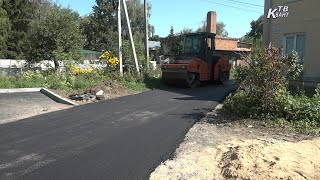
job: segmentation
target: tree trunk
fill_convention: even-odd
[[[58,70],[59,64],[60,63],[56,60],[54,60],[55,68],[55,70]]]

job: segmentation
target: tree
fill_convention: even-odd
[[[250,37],[254,37],[256,39],[260,38],[262,36],[263,32],[263,16],[261,16],[256,20],[254,22],[254,20],[250,23],[251,27],[251,31],[246,34],[246,35]]]
[[[243,36],[245,37],[241,38],[241,41],[247,43],[252,44],[252,48],[251,55],[252,59],[257,59],[264,53],[263,44],[263,40],[261,35],[259,38],[256,38],[248,36]]]
[[[82,32],[85,37],[85,48],[90,50],[107,51],[105,50],[112,51],[115,55],[118,51],[118,37],[117,20],[116,9],[114,9],[113,2],[112,0],[96,0],[96,4],[93,8],[93,13],[88,16],[82,18],[81,25]],[[137,56],[140,63],[145,63],[143,42],[145,38],[144,34],[145,29],[144,12],[144,4],[142,4],[140,0],[131,0],[127,2],[128,14],[130,19],[130,23],[133,36],[136,48]],[[122,9],[122,16],[121,20],[123,25],[122,28],[122,35],[124,39],[123,44],[123,58],[125,63],[129,64],[132,60],[132,53],[129,38],[129,33],[126,25],[126,21],[123,8]],[[155,30],[153,26],[149,23],[149,36],[154,34]],[[148,7],[149,9],[149,17],[150,17],[151,7],[150,3]]]
[[[26,47],[28,47],[30,43],[30,42],[27,37],[27,31],[28,33],[30,23],[32,20],[34,9],[33,2],[25,0],[3,0],[3,6],[2,4],[3,9],[7,12],[7,15],[11,23],[11,31],[9,32],[9,36],[7,46],[7,58],[18,59],[24,58],[25,54],[26,50],[27,51]]]
[[[155,35],[155,27],[154,26],[149,24],[148,31],[149,32],[148,36],[150,37],[154,37]]]
[[[33,18],[31,19],[36,20],[38,20],[47,16],[48,9],[49,10],[52,6],[53,4],[51,0],[33,0]]]
[[[174,27],[172,25],[170,31],[169,36],[174,36]]]
[[[161,42],[168,46],[168,51],[170,51],[166,53],[171,56],[175,56],[179,55],[182,51],[182,44],[184,37],[184,35],[190,33],[194,32],[193,30],[189,28],[185,28],[178,33],[174,34],[174,29],[175,28],[171,27],[170,32],[170,34],[166,37],[164,42]]]
[[[148,39],[151,41],[160,41],[160,36],[159,35],[155,35],[151,37]]]
[[[145,37],[144,34],[145,29],[144,12],[144,4],[142,4],[140,0],[129,0],[131,1],[127,1],[128,14],[130,19],[130,23],[133,36],[140,39],[142,42]],[[124,25],[124,32],[123,30],[124,37],[125,39],[129,39],[129,34]],[[121,16],[123,17],[123,24],[126,24],[125,16]],[[150,12],[150,7],[149,5],[149,11],[147,12]],[[122,14],[124,15],[124,10]]]
[[[10,22],[8,17],[7,16],[7,12],[2,8],[3,0],[0,0],[0,58],[5,58],[7,53],[7,46],[8,40],[10,29]]]
[[[109,50],[117,53],[117,19],[116,12],[114,9],[112,0],[96,0],[96,4],[93,8],[93,13],[83,18],[81,24],[81,28],[85,37],[85,48],[91,50],[104,51]]]
[[[216,33],[216,34],[220,36],[227,37],[228,35],[228,33],[226,29],[226,24],[223,22],[217,22]],[[200,32],[206,32],[207,30],[207,22],[205,19],[203,22],[202,20],[201,26],[195,31]]]
[[[251,55],[253,59],[257,59],[258,58],[264,53],[263,46],[262,33],[263,35],[263,16],[261,16],[255,21],[250,22],[251,28],[250,32],[246,33],[246,35],[241,38],[241,41],[247,43],[253,44],[252,48],[252,52]]]
[[[217,25],[217,30],[216,34],[224,37],[228,37],[228,33],[226,29],[226,24],[222,22],[218,22]]]
[[[138,38],[134,38],[134,40],[136,51],[137,57],[139,64],[144,66],[146,65],[146,61],[144,53],[145,51],[144,47],[144,43]],[[132,51],[131,48],[130,41],[128,40],[124,40],[123,43],[123,58],[124,64],[133,65],[132,57],[133,57]]]
[[[67,8],[62,8],[57,5],[52,5],[48,10],[46,16],[33,22],[32,25],[33,28],[30,31],[30,39],[32,43],[29,50],[27,58],[28,62],[38,62],[42,60],[54,60],[56,66],[58,66],[58,60],[77,60],[81,58],[81,51],[83,47],[83,37],[79,28],[80,22],[80,18],[78,14]]]
[[[93,13],[90,15],[82,18],[81,27],[82,31],[85,36],[85,48],[89,49],[102,51],[109,50],[116,52],[118,51],[117,46],[118,37],[117,26],[117,20],[116,11],[113,7],[112,0],[96,0],[96,4],[93,8]],[[144,4],[142,4],[140,0],[131,0],[127,1],[127,5],[130,22],[132,33],[135,39],[139,39],[139,41],[143,41],[144,37]],[[126,21],[123,8],[122,7],[123,12],[122,13],[122,32],[124,40],[129,40],[129,34],[126,25]],[[155,31],[153,26],[149,24],[150,35]],[[150,17],[151,7],[149,3],[149,15]]]

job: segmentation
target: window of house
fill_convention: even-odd
[[[298,52],[298,54],[300,58],[303,62],[305,54],[305,34],[290,34],[285,36],[284,45],[284,53],[287,55],[294,51]]]

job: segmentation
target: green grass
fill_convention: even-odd
[[[146,86],[146,84],[141,82],[136,82],[124,81],[119,82],[122,83],[120,84],[127,88],[135,91],[141,92],[149,90]]]
[[[320,128],[312,123],[313,122],[302,121],[290,122],[284,119],[279,118],[275,120],[264,120],[262,121],[268,128],[275,129],[284,129],[287,131],[294,131],[305,134],[320,136]],[[261,122],[261,120],[257,120],[257,122],[259,121]]]
[[[74,76],[70,74],[59,74],[55,73],[49,74],[44,74],[37,72],[33,72],[28,74],[16,77],[12,77],[0,76],[0,88],[26,88],[43,87],[56,90],[72,91],[74,90],[76,91],[85,90],[94,86],[104,81],[109,79],[109,77],[104,75],[98,74],[90,74]]]
[[[80,92],[92,88],[97,85],[107,80],[117,80],[120,84],[129,89],[140,92],[146,91],[150,89],[162,87],[162,83],[160,78],[156,78],[147,74],[141,76],[130,74],[125,74],[125,76],[120,78],[115,72],[107,72],[93,73],[83,74],[75,76],[69,73],[58,73],[52,72],[42,73],[38,71],[33,72],[28,72],[20,76],[12,77],[4,76],[0,76],[0,88],[6,89],[15,88],[28,88],[43,87],[55,90],[61,90],[67,92]]]
[[[145,74],[143,79],[136,78],[132,78],[131,76],[131,80],[129,77],[129,79],[125,77],[120,80],[121,84],[129,89],[130,89],[137,91],[141,91],[139,92],[145,91],[151,89],[164,87],[164,85],[161,80],[161,77],[154,77],[150,76],[147,74]]]

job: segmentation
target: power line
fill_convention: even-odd
[[[237,6],[229,5],[230,4],[221,3],[211,0],[203,0],[201,1],[206,1],[208,2],[217,4],[223,6],[234,8],[242,10],[249,11],[261,14],[262,12],[263,14],[263,12],[250,9],[247,8],[251,8],[253,7],[248,7],[246,8]],[[232,0],[228,0],[230,1]]]
[[[253,6],[258,7],[262,8],[260,7],[264,8],[265,7],[260,5],[248,3],[246,2],[242,2],[234,0],[226,0],[224,1],[229,1],[241,4]]]
[[[263,12],[255,11],[256,10],[251,10],[247,9],[234,6],[221,3],[216,2],[211,0],[200,0],[203,1],[207,1],[208,2],[217,4],[223,6],[234,8],[239,10],[243,10],[248,12],[248,11],[257,13],[262,14],[263,14]]]

